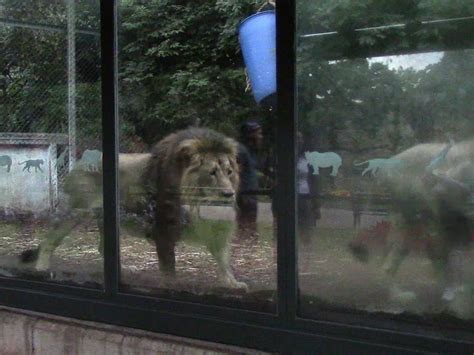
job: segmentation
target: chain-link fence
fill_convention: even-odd
[[[67,3],[40,2],[36,1],[36,5],[45,7],[35,10],[45,12],[54,10],[53,22],[45,21],[46,16],[39,18],[32,18],[33,12],[14,3],[9,6],[8,1],[1,1],[0,8],[0,134],[29,133],[54,134],[58,137],[66,138],[57,143],[57,160],[58,178],[61,183],[75,160],[78,160],[86,149],[101,149],[101,106],[100,83],[100,37],[97,31],[76,28],[78,20],[72,23],[67,19],[71,14],[68,10]]]

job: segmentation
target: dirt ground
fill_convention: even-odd
[[[218,295],[224,304],[240,305],[246,308],[250,307],[255,310],[270,312],[275,311],[276,289],[276,266],[270,234],[271,226],[265,225],[260,228],[264,236],[258,240],[246,241],[234,241],[232,245],[231,263],[237,280],[245,282],[251,291],[247,294],[242,290],[229,290],[217,284],[217,265],[211,255],[204,247],[179,243],[176,249],[176,278],[169,280],[160,277],[155,247],[145,239],[122,235],[120,240],[121,284],[122,289],[136,293],[155,294],[191,300],[194,295],[206,302],[211,299],[214,304]],[[20,263],[19,256],[23,251],[35,248],[41,240],[41,235],[47,232],[48,228],[45,223],[0,223],[0,276],[22,277],[68,284],[77,284],[95,288],[103,288],[103,259],[98,250],[98,228],[84,224],[74,230],[71,236],[67,237],[53,254],[50,272],[37,272],[31,264]]]
[[[316,316],[322,308],[329,308],[391,314],[412,314],[422,319],[445,314],[464,320],[468,326],[472,326],[474,317],[474,301],[471,293],[465,293],[451,303],[441,300],[443,289],[434,277],[431,263],[422,253],[409,256],[402,266],[396,280],[401,289],[413,291],[417,298],[403,301],[394,298],[390,291],[391,283],[381,269],[383,259],[379,256],[366,265],[356,261],[350,253],[347,244],[357,232],[353,227],[335,228],[323,222],[320,227],[313,230],[313,237],[310,244],[302,246],[299,253],[300,312],[304,316]],[[261,239],[250,241],[234,241],[232,247],[232,265],[237,279],[248,284],[249,292],[231,290],[216,286],[216,265],[210,254],[203,248],[181,244],[177,246],[177,279],[164,281],[160,276],[154,246],[142,239],[121,235],[121,272],[122,288],[127,291],[149,294],[156,294],[198,301],[215,303],[267,312],[275,312],[277,272],[272,237],[272,228],[270,224],[260,224]],[[78,284],[101,288],[103,281],[103,261],[98,251],[98,229],[94,226],[82,225],[58,248],[52,259],[51,272],[42,274],[35,272],[31,264],[20,264],[17,257],[22,251],[38,246],[41,232],[47,227],[40,223],[5,223],[0,223],[0,273],[4,276],[37,277],[49,281]],[[472,281],[474,274],[474,253],[472,248],[463,253],[464,274]]]

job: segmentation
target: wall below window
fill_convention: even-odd
[[[4,307],[0,307],[0,353],[5,354],[66,354],[70,355],[77,354],[202,354],[208,355],[221,354],[264,354],[263,352],[182,338],[127,328],[54,316]]]

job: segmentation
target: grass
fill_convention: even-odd
[[[6,238],[8,239],[9,238],[13,235],[17,235],[21,230],[20,226],[19,224],[5,223],[0,223],[0,237],[2,240]]]

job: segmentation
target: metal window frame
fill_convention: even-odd
[[[204,340],[284,353],[346,353],[357,354],[395,352],[454,352],[458,353],[473,352],[474,341],[463,341],[451,336],[439,336],[423,326],[399,321],[380,321],[369,315],[365,317],[332,312],[321,312],[320,320],[301,319],[298,315],[297,272],[297,261],[295,235],[296,208],[295,177],[295,134],[297,127],[295,116],[296,101],[295,70],[295,0],[277,0],[277,78],[279,106],[276,121],[278,187],[276,203],[278,215],[286,217],[278,219],[277,245],[278,249],[278,293],[277,314],[272,314],[137,295],[121,292],[119,286],[120,275],[118,238],[119,234],[118,191],[117,169],[118,161],[117,0],[101,0],[102,105],[104,192],[104,227],[105,231],[104,286],[103,290],[0,277],[0,304],[81,319],[137,328]]]

